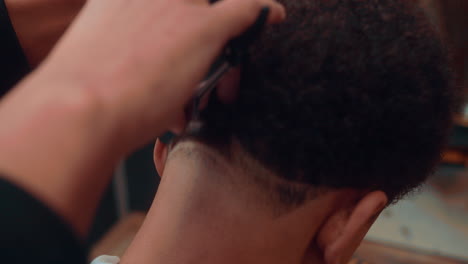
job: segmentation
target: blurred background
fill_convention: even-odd
[[[468,263],[468,103],[465,108],[459,113],[448,147],[443,156],[443,162],[425,186],[418,192],[408,198],[385,210],[369,233],[350,264],[457,264]],[[152,159],[153,144],[135,153],[120,165],[116,170],[113,184],[109,188],[103,200],[88,242],[91,254],[90,259],[100,254],[121,255],[129,244],[144,219],[145,212],[149,209],[158,185],[159,181]],[[446,39],[453,55],[453,67],[456,73],[456,84],[468,88],[468,0],[418,0],[430,18]],[[464,100],[468,102],[468,94],[464,93]]]

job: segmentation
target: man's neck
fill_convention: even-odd
[[[127,255],[131,258],[124,258],[123,263],[143,263],[150,258],[156,263],[256,263],[301,263],[309,245],[327,212],[312,210],[320,201],[312,201],[303,206],[279,216],[274,216],[266,206],[253,200],[249,186],[242,186],[241,175],[220,158],[209,153],[194,153],[192,148],[189,152],[172,157],[167,163],[156,198],[144,224]]]

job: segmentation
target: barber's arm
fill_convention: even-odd
[[[229,39],[239,34],[252,23],[265,5],[270,7],[270,22],[280,21],[284,16],[284,8],[270,0],[224,0],[212,6],[201,0],[172,1],[168,0],[89,0],[68,31],[45,61],[10,93],[0,105],[0,171],[4,174],[4,178],[22,188],[41,201],[59,215],[82,237],[87,233],[99,200],[109,180],[110,173],[118,160],[171,127],[178,126],[173,120],[182,120],[184,106],[192,95],[197,83],[203,76],[218,53]]]

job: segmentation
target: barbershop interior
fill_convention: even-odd
[[[14,162],[9,162],[10,154],[5,150],[0,158],[8,161],[0,164],[0,195],[5,194],[5,198],[17,199],[14,203],[6,199],[0,203],[0,218],[4,218],[6,224],[2,228],[7,231],[0,230],[0,263],[25,263],[7,258],[7,262],[2,261],[3,253],[11,253],[11,257],[24,254],[26,260],[27,256],[45,256],[44,261],[48,258],[57,262],[43,262],[41,259],[37,263],[64,263],[57,260],[70,252],[70,263],[91,263],[92,264],[160,263],[153,260],[167,258],[161,263],[223,263],[223,260],[230,258],[226,263],[244,263],[242,260],[248,259],[245,263],[270,263],[266,260],[275,260],[274,263],[281,263],[272,256],[285,257],[287,259],[300,260],[300,262],[317,264],[468,264],[468,0],[413,0],[423,10],[423,17],[427,17],[429,23],[423,24],[421,32],[415,30],[419,11],[414,16],[406,14],[407,9],[397,9],[389,0],[380,2],[383,3],[385,11],[378,5],[380,0],[343,0],[343,2],[350,5],[344,8],[339,4],[341,1],[316,0],[325,6],[333,6],[333,8],[317,8],[313,5],[305,4],[309,10],[294,10],[296,0],[290,0],[293,4],[289,4],[296,13],[291,12],[291,16],[304,15],[305,11],[318,10],[325,15],[317,19],[315,17],[312,20],[320,26],[323,21],[332,21],[331,30],[345,28],[343,32],[327,32],[327,25],[313,32],[319,32],[327,45],[314,44],[321,41],[316,38],[300,38],[302,28],[311,29],[310,25],[296,20],[294,30],[275,25],[276,28],[290,33],[295,37],[284,41],[287,44],[273,42],[284,54],[278,54],[279,60],[288,61],[289,57],[294,57],[293,65],[279,64],[271,51],[265,52],[260,49],[258,54],[242,54],[243,50],[235,50],[240,47],[247,49],[243,44],[249,41],[248,36],[253,39],[254,34],[258,34],[259,42],[269,39],[267,37],[278,36],[269,29],[268,15],[276,14],[276,21],[285,19],[284,23],[289,23],[286,17],[287,10],[282,15],[278,3],[275,11],[273,7],[264,6],[256,21],[242,36],[234,39],[234,41],[222,40],[227,43],[218,59],[222,59],[211,64],[211,71],[199,82],[199,87],[209,87],[210,91],[202,89],[196,90],[195,96],[187,95],[187,100],[178,100],[174,90],[156,87],[165,96],[167,92],[168,100],[178,101],[181,107],[177,108],[159,98],[160,94],[151,92],[149,96],[143,92],[140,95],[135,84],[145,84],[147,87],[150,82],[145,79],[147,76],[140,73],[151,73],[147,79],[155,82],[174,84],[184,83],[185,77],[151,79],[156,74],[147,69],[135,70],[148,65],[162,71],[170,69],[175,72],[179,67],[174,67],[181,54],[176,54],[176,48],[183,47],[188,63],[180,63],[180,74],[196,72],[198,69],[191,69],[190,67],[200,62],[193,60],[193,47],[187,44],[168,45],[170,38],[158,36],[159,40],[146,45],[157,50],[161,47],[170,46],[166,55],[135,52],[136,48],[145,47],[145,45],[135,45],[131,43],[131,52],[126,52],[123,48],[116,54],[106,51],[119,46],[120,42],[126,43],[128,37],[120,38],[120,34],[134,34],[136,40],[138,33],[150,36],[149,22],[145,22],[142,14],[141,23],[147,27],[143,30],[127,30],[125,21],[117,30],[113,28],[112,19],[121,20],[120,13],[133,8],[132,4],[123,0],[119,1],[126,4],[112,7],[119,11],[119,15],[111,16],[100,24],[98,23],[101,15],[107,11],[106,5],[112,6],[113,1],[88,0],[88,1],[75,1],[78,9],[84,2],[92,3],[84,9],[89,11],[89,16],[86,14],[78,16],[76,24],[72,24],[70,31],[58,42],[56,49],[46,58],[46,53],[50,50],[41,47],[40,55],[32,59],[38,59],[33,63],[38,69],[27,69],[16,77],[15,83],[8,84],[19,91],[6,94],[5,104],[0,105],[0,120],[8,120],[14,129],[16,124],[21,124],[22,110],[33,112],[33,141],[41,143],[40,137],[56,139],[49,135],[50,131],[59,133],[65,124],[70,125],[70,130],[64,130],[66,135],[81,135],[82,130],[86,140],[69,142],[57,136],[57,142],[43,143],[38,150],[29,151],[37,156],[23,159],[18,159],[23,166],[17,166]],[[96,83],[77,80],[76,83],[85,83],[85,90],[95,88],[99,91],[82,100],[94,99],[93,95],[98,94],[98,97],[104,95],[111,99],[98,101],[98,108],[93,103],[80,105],[81,101],[58,90],[57,97],[51,96],[52,99],[47,99],[48,92],[34,97],[30,102],[20,99],[26,94],[28,86],[37,82],[39,87],[42,84],[47,91],[54,91],[53,85],[49,88],[48,79],[58,78],[61,85],[62,76],[56,72],[64,74],[63,80],[69,81],[65,85],[72,83],[66,74],[71,71],[72,81],[75,77],[88,74],[97,80]],[[174,131],[150,136],[153,143],[143,145],[135,132],[137,121],[147,126],[140,130],[152,130],[154,120],[142,116],[152,107],[159,113],[158,106],[152,105],[149,99],[153,95],[165,108],[161,117],[181,110],[185,116],[182,135]],[[21,10],[27,2],[37,3],[37,15],[48,8],[38,10],[42,0],[31,0],[18,1],[15,6],[15,0],[5,0],[0,7],[0,34],[8,30],[2,26],[9,23],[7,16],[2,16],[2,11],[10,7],[12,24],[10,26],[15,28],[18,41],[14,37],[16,46],[21,46],[23,43],[22,35],[19,34],[21,28],[29,28],[14,19],[15,10]],[[232,72],[239,74],[237,67],[240,61],[259,57],[259,63],[248,61],[247,65],[241,65],[243,85],[251,79],[264,92],[260,84],[266,83],[273,90],[271,97],[258,96],[257,91],[246,90],[243,94],[235,89],[243,89],[239,87],[229,90],[229,82],[236,83],[235,77],[230,80]],[[65,172],[76,175],[88,173],[93,176],[100,174],[112,179],[107,186],[99,179],[80,175],[80,180],[68,182],[59,177],[46,179],[60,179],[56,183],[27,175],[24,179],[33,179],[28,182],[21,177],[31,171],[37,173],[27,166],[50,169],[51,175],[59,174]],[[81,62],[81,57],[96,59],[96,65],[103,61],[103,67],[108,67],[114,75],[116,71],[120,74],[111,77],[115,80],[109,83],[114,84],[118,92],[114,94],[110,90],[99,90],[96,86],[102,85],[112,87],[97,77],[91,69],[93,66],[88,61],[77,71],[80,74],[74,75],[72,64]],[[63,98],[58,96],[65,94],[65,97],[76,103],[70,112],[79,121],[67,123],[68,117],[49,104],[56,98]],[[61,166],[60,155],[54,156],[58,165],[48,166],[48,153],[53,147],[47,149],[51,145],[59,148],[63,146],[72,146],[68,152],[50,152],[68,157],[68,154],[79,161],[69,166]],[[7,126],[0,127],[0,148],[9,145],[12,161],[27,148],[22,146],[20,141],[9,144],[5,131],[9,131]],[[302,77],[296,74],[314,63],[304,62],[302,56],[315,56],[315,53],[308,50],[320,50],[317,54],[326,49],[324,59],[319,63],[319,73],[306,70]],[[202,43],[204,48],[209,42],[203,44],[200,36],[188,32],[187,37],[183,37],[184,26],[174,27],[162,31],[165,34],[195,43]],[[312,93],[306,89],[293,95],[275,86],[275,80],[298,88],[303,83],[313,82]],[[160,4],[160,8],[168,7],[168,14],[177,8],[182,8],[178,3],[172,10],[169,7],[173,2],[165,0],[134,0],[134,4],[142,2]],[[190,2],[190,8],[176,12],[179,20],[175,21],[187,23],[183,12],[203,10],[192,7],[198,0],[180,0],[181,3]],[[90,47],[96,46],[99,49],[97,39],[109,33],[111,37],[119,36],[106,42],[101,52],[93,53],[94,49]],[[40,36],[41,32],[47,32],[47,27],[58,28],[64,26],[57,22],[34,27],[34,36]],[[65,122],[36,126],[41,120],[47,120],[48,116],[65,116]],[[411,111],[411,108],[401,102],[414,102],[417,114],[411,115],[399,124],[403,126],[393,126],[392,121],[399,122],[399,118],[404,119],[407,112]],[[237,1],[241,3],[249,0],[220,0],[221,3],[215,1],[203,2],[203,5],[218,5],[210,10],[222,10],[223,2],[234,3]],[[310,146],[299,146],[298,155],[293,155],[294,150],[284,134],[292,138],[296,135],[296,128],[299,127],[297,137],[290,141],[295,143],[310,143]],[[413,132],[407,127],[401,127],[421,118],[438,121],[423,122]],[[15,56],[5,56],[1,51],[5,47],[10,48],[15,45],[3,44],[8,42],[0,38],[0,67],[4,58],[11,58]],[[387,116],[387,113],[374,115],[371,112],[389,112],[392,118],[388,124],[374,117]],[[154,56],[156,62],[160,57],[169,61],[167,65],[145,61],[146,57]],[[328,102],[339,102],[333,110],[325,114],[314,109],[327,109]],[[394,87],[397,84],[404,83],[399,91],[403,91],[401,96],[391,89],[382,89],[382,87]],[[111,128],[123,128],[116,132],[118,141],[109,140]],[[262,80],[249,71],[257,65],[265,81]],[[41,110],[42,105],[49,109],[46,116],[34,113],[36,107]],[[412,44],[417,43],[416,47],[428,47],[428,52],[411,51]],[[121,62],[128,62],[126,59],[140,59],[146,63],[135,63],[129,66]],[[156,13],[165,20],[161,27],[171,22],[171,15],[166,16]],[[349,41],[349,47],[361,49],[354,58],[353,51],[345,51]],[[431,35],[431,30],[424,31],[426,25],[432,24],[437,34]],[[390,74],[399,75],[387,82],[380,80],[382,76],[388,77]],[[78,185],[80,188],[72,186],[70,183],[88,180],[87,185]],[[276,102],[285,103],[289,115],[283,114],[281,107]],[[386,71],[387,65],[408,66],[408,69],[400,70],[405,67],[400,67]],[[25,103],[18,112],[12,106],[19,101]],[[61,202],[59,196],[71,197],[70,192],[78,197]],[[371,20],[377,17],[379,27],[375,29],[373,22],[366,24],[367,19]],[[133,101],[136,98],[147,103],[145,109]],[[297,117],[304,112],[304,116],[313,112],[314,124],[307,117]],[[21,246],[27,242],[36,243],[34,246],[26,246],[25,252],[21,252]],[[140,146],[137,151],[133,151],[136,147],[126,149],[123,145],[134,144]],[[99,24],[101,33],[93,35],[93,31],[85,27],[98,28]],[[316,132],[309,128],[315,126],[315,122],[319,128],[323,125],[323,131]],[[411,142],[417,142],[422,150],[411,149]],[[94,205],[99,201],[99,206],[89,206],[83,209],[87,203],[94,198]],[[385,101],[384,111],[378,111],[376,105]],[[194,22],[193,27],[187,27],[196,31],[204,28]],[[256,103],[262,106],[258,113],[245,117],[254,112]],[[394,50],[386,46],[386,42],[396,41]],[[257,46],[265,45],[265,50],[269,50],[270,43],[257,42]],[[104,194],[101,196],[92,190],[106,188]],[[102,130],[86,130],[83,127],[103,127]],[[275,73],[282,74],[284,71],[288,77],[281,79],[279,76],[277,79]],[[338,91],[344,91],[342,94],[325,89],[339,87]],[[257,120],[251,116],[263,114],[264,120]],[[368,45],[374,49],[377,45],[376,52],[361,48]],[[395,22],[395,17],[406,18],[405,22]],[[71,259],[76,252],[81,252],[81,258]],[[297,53],[290,47],[301,43]],[[222,115],[227,113],[227,117],[233,117],[233,120],[223,123],[226,117]],[[200,14],[185,16],[189,18],[198,18],[201,21]],[[309,107],[311,101],[324,108]],[[337,132],[334,124],[341,124],[340,128],[347,128]],[[238,117],[234,118],[233,109],[241,111]],[[10,66],[1,68],[0,72],[9,72]],[[101,146],[109,148],[108,152],[99,152]],[[407,172],[418,172],[415,180]],[[109,118],[109,123],[99,119],[103,115]],[[382,94],[393,96],[392,99],[382,99]],[[431,39],[434,35],[441,36],[442,41]],[[315,175],[309,177],[303,174],[320,171]],[[396,26],[394,27],[384,25],[391,20]],[[129,87],[133,85],[130,90],[118,90],[119,87]],[[13,174],[18,171],[20,176],[6,176],[6,173]],[[80,229],[88,216],[88,226]],[[217,19],[225,22],[227,18],[217,15]],[[357,29],[347,24],[355,23],[361,27]],[[88,50],[88,53],[80,56],[79,50]],[[382,171],[382,177],[369,177]],[[264,4],[272,0],[253,0]],[[202,121],[211,121],[209,124],[202,128]],[[375,158],[374,153],[382,154],[384,158]],[[377,32],[377,37],[369,36],[369,32]],[[78,165],[91,164],[96,165],[83,168]],[[344,20],[334,13],[347,15]],[[87,144],[94,145],[79,153]],[[136,13],[121,15],[126,19]],[[152,38],[144,36],[140,39],[142,42]],[[29,10],[18,14],[35,14]],[[251,126],[245,129],[238,124],[246,124]],[[280,251],[287,247],[284,254],[270,251]],[[211,52],[200,52],[200,58]],[[357,105],[356,109],[350,110],[347,106]],[[128,123],[128,131],[124,125],[118,126],[126,121]],[[229,92],[242,94],[229,97]],[[86,106],[97,112],[79,110],[86,109]],[[312,138],[317,135],[316,140],[308,140],[307,134]],[[157,171],[169,176],[161,178]],[[384,31],[392,36],[392,40],[385,36]],[[450,64],[450,71],[446,71],[445,64]],[[220,249],[217,255],[209,250]],[[401,25],[408,25],[409,30],[402,29]],[[443,91],[451,88],[461,92]],[[269,35],[264,38],[261,34],[267,31]],[[371,72],[368,82],[364,76]],[[302,80],[297,81],[289,76],[295,76]],[[2,83],[0,82],[0,98],[2,95]],[[100,131],[101,133],[84,133],[89,131]],[[312,98],[319,93],[323,98]],[[270,258],[262,258],[269,253],[272,253]],[[239,107],[235,100],[243,101],[238,104],[246,108]],[[412,154],[421,153],[421,159]],[[399,177],[393,177],[399,171],[402,171]],[[431,136],[421,135],[424,130]],[[72,208],[74,203],[83,207]],[[457,108],[454,119],[452,109]],[[378,69],[374,72],[371,68],[376,65]],[[281,70],[276,70],[275,66],[281,65]],[[379,121],[374,131],[374,121]],[[223,139],[229,139],[229,143],[221,142]],[[16,201],[27,206],[17,206]],[[386,75],[379,75],[381,68]],[[343,108],[339,104],[344,97]],[[388,128],[388,136],[382,128]],[[49,176],[48,173],[37,172],[39,174]],[[289,243],[288,237],[297,243]],[[363,176],[354,174],[364,171]],[[231,178],[223,176],[242,175]],[[115,63],[106,63],[116,58]],[[32,70],[36,71],[32,75],[27,75]],[[350,172],[346,171],[349,168],[357,170]],[[131,134],[134,138],[123,138]],[[333,144],[334,149],[331,150],[327,148]],[[204,226],[203,223],[216,219]],[[27,65],[26,55],[22,57]],[[295,105],[302,103],[302,109]],[[110,168],[99,170],[106,165]],[[449,47],[446,55],[444,47]],[[421,61],[431,65],[421,65]],[[125,78],[125,74],[135,79]],[[298,250],[293,245],[301,245]],[[456,99],[449,97],[458,94]],[[259,237],[251,236],[250,231]],[[411,77],[412,71],[418,73]],[[225,104],[224,99],[232,101]],[[64,14],[63,17],[76,15]],[[39,99],[43,96],[46,103]],[[22,237],[17,239],[16,232]],[[213,32],[205,36],[214,36]],[[75,56],[66,57],[75,52]],[[422,76],[434,73],[434,76]],[[249,91],[253,95],[248,99]],[[162,131],[168,131],[168,125]],[[362,150],[355,146],[364,146]],[[426,149],[432,152],[426,155]],[[8,29],[15,36],[15,31]],[[311,158],[311,153],[318,155]],[[208,112],[213,109],[221,111]],[[57,252],[60,249],[64,249],[62,253]],[[20,83],[23,77],[27,80]],[[119,137],[122,136],[122,147]],[[185,218],[193,217],[194,221]],[[161,220],[152,222],[149,219]],[[41,238],[45,243],[40,245]],[[286,2],[289,0],[280,0],[279,2]],[[367,136],[375,136],[367,140]],[[388,166],[389,162],[396,166]],[[54,194],[51,190],[59,190]],[[212,243],[204,247],[204,243]],[[432,115],[423,116],[428,112]],[[340,162],[342,167],[335,165]],[[351,88],[357,87],[357,92]],[[52,243],[53,238],[59,238]],[[277,144],[279,137],[282,141]],[[295,254],[302,254],[299,258]],[[396,7],[405,6],[405,3]],[[291,96],[294,100],[288,101]],[[460,104],[460,107],[451,107]],[[117,164],[111,173],[108,173]],[[382,27],[386,29],[379,32]],[[143,5],[138,7],[145,9]],[[356,13],[359,19],[355,19]],[[210,64],[206,63],[206,69]],[[301,97],[309,97],[303,100]],[[59,103],[57,105],[69,105]],[[295,125],[300,123],[302,127]],[[284,133],[294,130],[292,133]],[[128,252],[128,260],[125,257]],[[123,66],[119,68],[120,62]],[[222,93],[228,91],[227,95]],[[353,112],[353,115],[346,113]],[[241,172],[237,174],[231,172]]]
[[[460,112],[456,119],[456,125],[450,137],[449,144],[443,155],[443,160],[426,184],[419,190],[396,204],[386,208],[377,220],[348,264],[459,264],[468,263],[468,102],[464,112]],[[140,227],[151,204],[159,182],[152,158],[154,145],[149,145],[136,152],[120,164],[115,173],[112,185],[108,189],[102,202],[88,241],[90,249],[89,260],[104,254],[108,255],[121,256],[125,251]],[[454,62],[457,78],[457,85],[468,87],[468,1],[460,0],[419,0],[429,17],[446,36],[453,48]]]

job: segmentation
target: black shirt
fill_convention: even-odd
[[[0,178],[0,262],[7,264],[40,264],[44,263],[53,264],[57,263],[72,264],[82,264],[86,263],[86,256],[84,248],[78,240],[68,225],[52,211],[25,191],[10,183]]]
[[[12,25],[5,5],[4,0],[0,0],[0,98],[23,77],[29,72],[30,68]]]

